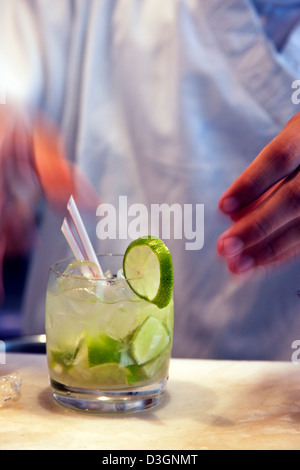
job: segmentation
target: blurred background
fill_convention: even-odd
[[[18,337],[21,333],[21,308],[23,295],[29,260],[28,257],[13,257],[11,258],[5,258],[3,266],[3,279],[5,295],[2,306],[0,308],[0,338],[3,340]]]
[[[35,131],[35,117],[45,116],[56,125],[65,142],[67,161],[81,170],[94,187],[101,201],[117,206],[120,194],[128,197],[128,204],[141,203],[150,209],[152,204],[178,204],[205,204],[205,244],[202,250],[186,251],[185,240],[170,238],[167,244],[173,256],[175,315],[174,356],[181,357],[290,360],[290,346],[300,328],[299,300],[295,294],[299,287],[299,266],[296,262],[277,271],[251,278],[237,279],[229,275],[226,263],[221,262],[216,252],[217,239],[231,223],[217,211],[220,196],[299,109],[291,101],[291,85],[299,76],[300,0],[164,0],[57,0],[51,3],[47,0],[0,0],[0,82],[4,75],[7,85],[7,105],[0,104],[0,145],[2,151],[4,135],[8,136],[0,157],[0,276],[4,253],[3,274],[4,285],[0,287],[0,340],[21,335],[43,335],[45,292],[49,266],[56,260],[70,255],[60,230],[63,216],[48,205],[43,212],[38,234],[31,232],[31,226],[36,224],[36,211],[41,195],[49,202],[57,203],[69,174],[61,172],[63,165],[56,139]],[[129,240],[98,240],[92,219],[87,228],[96,251],[122,253]],[[21,103],[17,116],[7,119],[8,101]],[[7,120],[10,127],[7,133],[1,130]],[[35,187],[37,178],[42,187]]]

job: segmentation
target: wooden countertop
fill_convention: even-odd
[[[90,415],[65,409],[53,401],[48,381],[46,356],[37,354],[6,354],[6,364],[0,366],[0,376],[17,370],[23,378],[20,395],[0,409],[0,449],[26,450],[33,449],[55,449],[142,450],[190,450],[215,449],[300,449],[300,367],[291,363],[219,361],[171,359],[170,377],[165,398],[162,404],[146,411],[123,415]]]

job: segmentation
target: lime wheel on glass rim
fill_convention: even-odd
[[[155,305],[161,309],[167,307],[171,300],[173,289],[173,269],[172,258],[169,250],[162,240],[155,237],[149,236],[140,238],[131,242],[126,250],[123,261],[123,270],[126,280],[133,291],[141,298]]]

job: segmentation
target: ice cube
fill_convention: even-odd
[[[69,265],[64,272],[63,275],[58,278],[55,286],[52,286],[51,291],[54,293],[61,293],[81,289],[94,290],[93,280],[96,279],[99,274],[98,268],[93,262],[87,261],[81,261],[77,260],[69,264]]]
[[[102,298],[104,302],[110,303],[114,303],[119,301],[120,297],[120,292],[118,282],[117,282],[112,279],[111,280],[107,280],[107,281],[103,287],[102,292],[103,296]]]
[[[134,295],[135,298],[135,295],[128,285],[125,279],[115,277],[100,283],[97,287],[97,295],[98,299],[104,302],[110,303],[114,303],[119,302],[125,300],[131,300]]]
[[[124,273],[122,268],[120,268],[117,273],[117,278],[125,279]]]
[[[4,376],[0,377],[0,407],[4,406],[8,401],[12,399],[17,397],[22,381],[22,379],[18,373],[13,373],[13,374],[6,376]]]
[[[112,275],[111,270],[108,269],[105,273],[105,277],[108,279],[113,279],[113,273]]]
[[[129,309],[126,302],[119,302],[118,304],[114,304],[113,308],[111,310],[109,318],[108,317],[106,323],[103,328],[103,329],[107,335],[114,339],[119,340],[124,338],[132,333],[136,326],[136,315],[134,309]]]
[[[71,263],[70,263],[66,270],[64,271],[64,275],[68,276],[77,277],[84,277],[90,279],[92,279],[96,277],[99,277],[100,273],[99,274],[99,269],[96,264],[90,261],[85,261],[77,260]]]

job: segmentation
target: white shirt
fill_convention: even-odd
[[[23,78],[15,88],[28,107],[38,106],[58,123],[65,139],[68,157],[83,169],[97,189],[101,200],[118,208],[119,196],[127,196],[128,206],[139,202],[150,209],[152,204],[187,204],[195,210],[198,204],[204,204],[204,247],[198,250],[187,250],[185,238],[165,240],[172,253],[174,266],[175,328],[173,355],[184,357],[256,359],[291,359],[291,343],[300,336],[300,305],[296,292],[300,286],[300,269],[297,261],[275,271],[254,276],[232,277],[216,252],[216,239],[228,226],[228,221],[217,212],[217,203],[223,192],[298,110],[291,100],[293,82],[297,77],[296,55],[285,55],[289,37],[279,50],[265,30],[260,12],[247,0],[211,0],[207,2],[196,0],[56,0],[49,5],[48,0],[11,0],[0,5],[0,31],[6,31],[7,46],[2,56],[9,51],[10,61],[5,64],[11,75]],[[24,333],[40,333],[44,331],[44,305],[48,268],[52,262],[70,253],[60,230],[62,218],[47,210],[40,232],[41,244],[34,251],[24,306]],[[130,240],[99,240],[96,235],[97,216],[88,227],[97,252],[123,252]]]

